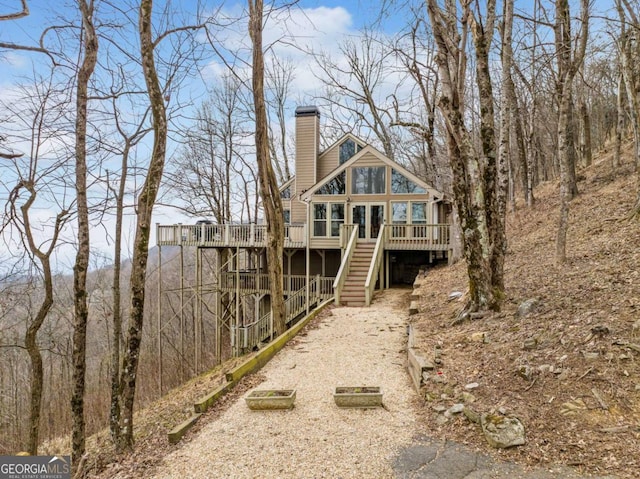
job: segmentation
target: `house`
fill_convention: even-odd
[[[283,260],[288,310],[288,316],[298,315],[309,307],[309,295],[313,294],[316,301],[333,297],[337,303],[349,306],[364,306],[370,304],[375,290],[403,283],[412,283],[419,266],[448,257],[450,246],[451,207],[444,195],[370,145],[351,134],[346,134],[324,151],[320,151],[320,111],[315,105],[296,108],[295,176],[280,187],[285,223],[285,252]],[[242,319],[236,306],[235,325],[258,324],[260,316],[269,316],[268,284],[264,251],[266,230],[264,225],[217,225],[204,222],[197,225],[157,225],[157,245],[197,246],[198,250],[210,248],[237,258],[216,275],[217,287],[221,294],[253,294],[255,312],[248,321],[244,313]],[[243,340],[246,345],[252,344],[251,333],[245,331]],[[226,304],[234,302],[227,298]]]

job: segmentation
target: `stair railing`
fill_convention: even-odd
[[[340,305],[340,296],[349,271],[351,261],[356,245],[359,230],[356,226],[352,231],[339,269],[333,284],[335,303],[336,305]]]
[[[365,306],[370,306],[377,279],[382,263],[386,233],[385,224],[383,224],[379,232],[365,284]]]

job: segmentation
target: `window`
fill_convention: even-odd
[[[331,237],[338,237],[340,234],[340,225],[344,224],[345,216],[345,211],[344,204],[331,204]]]
[[[291,186],[288,186],[288,187],[281,191],[280,195],[282,199],[290,199],[291,197]]]
[[[284,223],[286,224],[290,224],[291,214],[291,213],[290,209],[283,209],[283,213]]]
[[[340,226],[345,222],[345,207],[343,203],[316,203],[313,205],[314,217],[313,219],[314,223],[313,233],[315,237],[324,237],[328,236],[333,237],[338,237],[340,233]],[[329,217],[326,212],[331,212]]]
[[[396,170],[392,168],[391,183],[391,189],[393,194],[401,194],[405,193],[414,194],[421,194],[426,193],[426,189],[418,185],[414,182]]]
[[[339,163],[340,165],[347,161],[363,148],[351,139],[348,139],[342,143],[339,148]]]
[[[314,204],[314,236],[326,236],[326,221],[327,217],[326,212],[326,203],[321,203],[319,204]]]
[[[355,167],[351,169],[352,173],[352,179],[351,194],[385,194],[385,167]]]
[[[392,205],[392,220],[393,224],[406,224],[407,220],[407,212],[408,202],[393,202]]]
[[[346,193],[346,179],[345,172],[342,172],[334,178],[323,185],[317,190],[316,194],[321,195],[338,195]]]
[[[412,216],[411,219],[413,224],[426,224],[427,220],[427,202],[412,202],[411,207]]]

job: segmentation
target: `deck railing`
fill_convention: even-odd
[[[382,263],[386,233],[386,225],[383,224],[380,229],[372,257],[371,263],[364,286],[365,290],[365,306],[370,306],[377,279]]]
[[[448,249],[450,242],[450,229],[451,225],[447,224],[392,224],[387,226],[387,232],[385,240],[385,247],[388,249],[418,249],[427,245],[433,249]]]
[[[340,295],[349,272],[350,264],[356,245],[358,234],[358,227],[353,227],[350,232],[350,237],[343,254],[343,259],[333,284],[333,287],[336,305],[340,305]],[[354,225],[343,225],[343,228],[349,227]]]
[[[157,225],[157,245],[207,246],[232,247],[259,247],[266,246],[266,225],[248,224],[208,224],[204,223],[195,225]],[[285,246],[293,248],[298,247],[304,247],[306,243],[306,224],[290,224],[285,226]]]
[[[219,273],[220,281],[220,289],[226,291],[233,291],[238,289],[238,280],[240,290],[245,291],[269,293],[270,289],[269,278],[268,274],[249,271],[243,271],[239,272],[233,271],[228,271]],[[306,283],[306,275],[283,275],[283,285],[285,294],[290,294],[303,288]],[[327,278],[330,282],[334,278]]]
[[[229,224],[208,224],[188,225],[179,224],[175,225],[157,225],[157,244],[161,246],[174,245],[214,247],[266,247],[266,225],[246,224],[239,225]],[[384,248],[395,250],[446,250],[450,248],[450,224],[387,224]],[[285,248],[302,248],[306,246],[307,226],[303,224],[285,225]],[[340,228],[340,237],[335,239],[335,246],[345,250],[354,230],[358,229],[358,225],[344,224]]]
[[[273,331],[273,319],[271,311],[254,322],[238,328],[238,338],[240,347],[246,350],[252,348],[272,335]],[[307,306],[306,293],[306,287],[304,287],[287,298],[285,302],[285,321],[287,324],[305,311]],[[322,279],[318,275],[310,280],[310,289],[309,305],[317,305],[322,300],[326,298],[322,293],[323,283],[326,283],[326,278]]]

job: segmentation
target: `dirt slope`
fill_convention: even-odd
[[[535,192],[537,203],[532,211],[521,206],[508,217],[508,254],[505,267],[507,295],[502,312],[454,326],[452,322],[465,299],[448,301],[449,293],[466,291],[465,267],[462,263],[429,271],[421,286],[420,312],[413,321],[417,332],[417,344],[426,356],[433,356],[437,343],[442,347],[442,363],[438,366],[447,383],[428,382],[422,393],[425,398],[424,415],[433,434],[489,450],[478,426],[461,417],[446,421],[433,407],[459,402],[465,385],[475,382],[479,384],[468,404],[479,413],[495,410],[516,414],[527,428],[527,445],[513,449],[491,452],[500,458],[535,465],[551,462],[573,465],[583,472],[616,474],[622,477],[640,477],[640,271],[640,223],[626,219],[636,195],[636,179],[630,159],[614,175],[610,155],[580,173],[579,196],[571,204],[566,265],[556,265],[554,257],[559,203],[557,182],[542,185]],[[517,317],[518,305],[531,298],[539,300],[538,307],[526,317]]]

